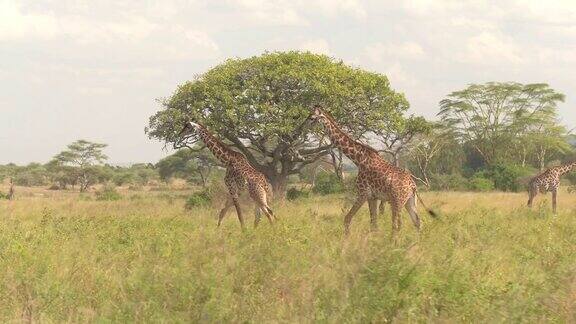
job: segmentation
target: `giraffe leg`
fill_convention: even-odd
[[[552,192],[552,203],[553,213],[556,214],[557,214],[557,189],[553,189]]]
[[[219,214],[217,227],[218,226],[219,228],[221,224],[223,219],[227,213],[227,212],[232,205],[233,205],[233,201],[231,195],[227,200],[224,207],[222,209]]]
[[[254,224],[254,228],[256,228],[260,222],[261,218],[261,208],[257,205],[255,208],[255,215]]]
[[[386,200],[382,200],[380,203],[379,208],[379,214],[382,215],[385,213],[385,206]]]
[[[527,204],[527,205],[530,209],[532,206],[533,200],[536,195],[537,195],[537,191],[535,189],[531,188],[529,190],[529,198]]]
[[[268,219],[270,223],[273,223],[273,218],[276,218],[271,209],[268,205],[267,200],[267,196],[266,191],[264,188],[256,186],[250,186],[249,191],[250,195],[256,204],[257,207],[265,214]]]
[[[245,229],[244,220],[242,214],[240,205],[238,200],[238,196],[233,196],[232,199],[233,203],[235,207],[240,224],[242,229]]]
[[[400,214],[401,208],[395,203],[393,203],[391,208],[392,214],[392,234],[394,239],[397,235],[401,227],[401,223]]]
[[[405,207],[409,214],[414,225],[417,229],[419,231],[421,226],[420,219],[417,213],[416,208],[416,193],[414,193],[409,199],[405,206]]]
[[[350,224],[353,217],[364,203],[366,201],[366,197],[364,196],[358,196],[356,201],[350,210],[346,215],[344,219],[344,226],[345,234],[348,235],[350,230]]]
[[[371,230],[373,230],[373,231],[377,229],[377,224],[378,204],[378,200],[374,198],[370,198],[369,200],[368,198],[368,202],[370,213]]]

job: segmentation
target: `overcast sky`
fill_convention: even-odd
[[[405,93],[411,104],[412,113],[434,118],[440,101],[449,92],[463,88],[469,83],[493,81],[546,82],[567,96],[567,101],[559,107],[562,121],[570,127],[576,126],[576,3],[572,0],[462,1],[420,0],[410,1],[312,0],[164,1],[82,0],[0,0],[0,163],[46,162],[71,142],[80,138],[110,144],[106,151],[112,163],[153,162],[168,154],[160,143],[149,140],[144,133],[148,118],[160,108],[155,99],[169,96],[178,85],[230,57],[247,57],[267,51],[297,49],[323,53],[360,67],[386,74],[396,90]]]

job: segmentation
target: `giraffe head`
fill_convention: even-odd
[[[316,122],[323,118],[327,117],[326,116],[322,109],[320,105],[316,105],[311,109],[311,113],[309,117],[312,121]]]
[[[201,126],[197,123],[191,121],[187,121],[181,131],[178,133],[177,138],[177,143],[181,143],[187,138],[198,135],[198,130]]]
[[[192,135],[195,133],[199,126],[200,125],[194,122],[189,121],[185,123],[185,124],[181,131],[179,132],[178,137],[189,136],[187,135]]]

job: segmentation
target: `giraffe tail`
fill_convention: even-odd
[[[423,202],[422,198],[418,195],[416,191],[415,190],[414,194],[417,198],[418,200],[426,210],[431,217],[436,218],[438,217],[438,214],[433,210],[427,207],[425,203]]]

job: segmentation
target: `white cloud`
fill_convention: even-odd
[[[513,1],[514,5],[508,10],[508,14],[515,17],[553,24],[568,24],[573,25],[576,20],[576,6],[573,0],[549,0],[545,1],[539,0],[517,0]]]
[[[260,24],[286,26],[303,25],[307,24],[306,20],[297,11],[290,2],[275,0],[276,1],[258,0],[229,0],[228,4],[242,11],[240,13],[247,16],[254,21]]]
[[[54,37],[58,31],[58,25],[56,20],[53,16],[45,14],[25,14],[21,12],[16,2],[9,0],[0,0],[0,41],[6,41],[24,39],[46,39]]]
[[[418,84],[418,80],[404,69],[400,63],[394,63],[385,69],[384,74],[388,77],[393,88],[402,89],[408,87],[413,87]]]
[[[314,19],[318,17],[325,17],[334,18],[339,16],[352,17],[359,19],[365,18],[367,14],[365,9],[360,0],[259,0],[230,0],[226,2],[239,10],[241,14],[249,17],[253,23],[277,26],[306,26],[312,24]]]
[[[418,43],[410,41],[399,43],[389,43],[385,44],[380,42],[371,44],[365,47],[365,52],[369,59],[377,63],[385,62],[391,59],[412,60],[422,59],[426,56],[424,50]]]
[[[299,49],[305,51],[309,51],[313,53],[320,54],[322,54],[330,56],[331,52],[329,44],[326,40],[322,39],[317,39],[313,40],[307,41],[301,44]]]
[[[576,48],[568,49],[541,48],[537,52],[537,57],[542,64],[559,63],[576,63]]]
[[[33,42],[40,41],[60,43],[56,50],[60,56],[77,56],[76,53],[83,52],[85,57],[95,56],[128,61],[144,58],[164,61],[172,59],[203,59],[219,57],[219,47],[208,33],[180,23],[160,23],[151,17],[139,14],[149,12],[148,7],[138,7],[135,3],[130,6],[123,4],[121,13],[102,16],[88,15],[91,11],[95,13],[99,10],[98,4],[90,2],[78,2],[58,11],[54,14],[50,11],[37,8],[27,8],[26,13],[11,0],[0,0],[0,40],[9,41],[24,41]],[[174,10],[167,10],[163,12],[175,14]]]
[[[496,33],[484,32],[469,38],[465,43],[465,50],[455,55],[461,62],[487,65],[518,64],[523,63],[527,60],[521,55],[522,51],[518,45],[509,37]]]
[[[299,7],[304,11],[309,10],[313,10],[320,15],[324,15],[334,17],[340,15],[347,15],[352,16],[356,18],[364,18],[368,15],[361,1],[355,0],[325,0],[303,1],[302,0],[297,2]]]

